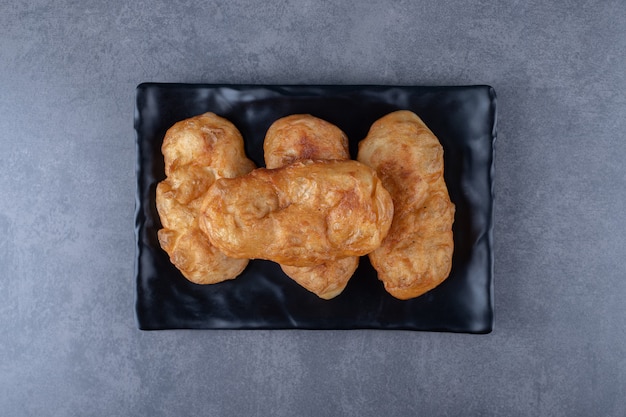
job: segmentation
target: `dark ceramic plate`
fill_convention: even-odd
[[[496,100],[494,90],[488,86],[436,87],[380,86],[277,86],[169,84],[145,83],[137,87],[135,124],[137,144],[137,194],[135,223],[137,240],[136,267],[136,316],[140,330],[188,328],[195,329],[392,329],[478,333],[490,333],[493,325],[493,147],[496,135]],[[362,257],[359,267],[342,294],[329,301],[322,300],[302,288],[283,274],[279,266],[269,261],[253,260],[238,279],[203,287],[187,281],[170,262],[167,255],[159,246],[157,232],[161,226],[155,206],[155,187],[164,177],[163,159],[160,149],[166,130],[177,121],[208,111],[214,112],[228,119],[238,127],[244,137],[247,155],[259,166],[264,166],[262,146],[266,130],[277,118],[296,113],[309,113],[335,124],[349,136],[351,155],[355,158],[358,142],[365,137],[371,124],[383,115],[399,109],[408,109],[417,113],[438,137],[444,147],[445,161],[445,179],[457,211],[453,228],[455,247],[452,270],[448,279],[438,287],[416,299],[401,302],[387,294],[366,257]]]

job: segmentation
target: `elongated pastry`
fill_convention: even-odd
[[[240,274],[248,263],[248,259],[236,259],[228,257],[212,245],[199,228],[198,215],[202,198],[210,186],[219,178],[230,178],[245,174],[255,168],[254,163],[245,156],[241,134],[232,123],[212,113],[206,113],[176,123],[167,131],[162,145],[165,167],[166,179],[159,183],[156,190],[156,205],[163,228],[157,232],[161,247],[168,253],[171,261],[189,281],[200,284],[211,284],[234,278]]]
[[[391,229],[379,248],[368,255],[386,289],[395,298],[406,299],[417,297],[436,287],[449,276],[452,264],[453,244],[452,226],[454,221],[455,206],[450,200],[444,178],[443,149],[437,138],[416,114],[408,111],[396,111],[381,118],[372,125],[366,138],[359,143],[358,160],[376,170],[386,188],[392,196],[394,205],[394,217]]]
[[[350,160],[347,135],[336,126],[326,121],[308,114],[297,114],[284,117],[274,122],[267,131],[264,142],[264,157],[267,168],[278,168],[296,161],[309,159],[322,160]],[[332,261],[327,261],[317,265],[301,267],[281,264],[283,272],[306,289],[325,299],[330,299],[336,297],[343,291],[359,264],[359,257],[350,256]]]
[[[199,225],[214,245],[227,255],[236,258],[258,258],[271,260],[284,265],[301,266],[310,266],[351,256],[365,255],[380,245],[389,230],[393,215],[393,202],[374,171],[358,161],[329,161],[305,160],[275,169],[257,169],[244,176],[230,179],[220,178],[208,190],[203,200]]]

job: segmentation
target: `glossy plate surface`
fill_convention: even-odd
[[[137,186],[135,228],[137,241],[136,262],[136,318],[140,329],[149,330],[185,328],[192,329],[354,329],[360,328],[489,333],[493,326],[493,156],[496,133],[496,100],[494,90],[488,86],[430,87],[396,86],[273,86],[174,84],[145,83],[137,86],[135,120],[137,147]],[[359,267],[342,294],[329,301],[320,299],[285,276],[278,265],[268,261],[253,260],[238,279],[214,285],[200,286],[187,281],[170,262],[167,255],[159,246],[156,233],[161,227],[155,204],[155,187],[165,176],[160,148],[166,130],[179,120],[209,111],[225,117],[236,125],[244,137],[247,155],[259,166],[263,166],[263,139],[268,128],[277,118],[296,113],[308,113],[334,123],[349,136],[351,156],[356,157],[358,142],[365,137],[372,123],[385,114],[400,109],[411,110],[420,116],[440,140],[444,148],[445,177],[451,199],[456,206],[455,222],[453,227],[455,247],[452,270],[448,279],[437,288],[413,300],[400,301],[387,294],[366,257],[362,257]]]

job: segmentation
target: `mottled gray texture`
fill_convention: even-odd
[[[460,1],[332,2],[161,1],[157,2],[34,0],[5,2],[0,5],[0,319],[0,411],[6,416],[138,416],[221,415],[490,416],[626,416],[626,165],[626,7],[623,0],[469,2]],[[495,287],[496,327],[486,336],[386,331],[190,331],[140,332],[134,320],[134,87],[143,81],[178,82],[273,83],[491,84],[498,94],[499,115],[496,160]]]

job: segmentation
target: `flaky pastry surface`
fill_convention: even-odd
[[[365,255],[380,245],[391,225],[393,214],[393,202],[373,169],[356,161],[332,161],[304,160],[274,169],[257,169],[243,176],[230,179],[220,178],[210,187],[203,200],[199,224],[212,243],[227,255],[236,258],[258,258],[271,260],[283,265],[298,266],[312,266],[350,256]]]
[[[228,178],[249,173],[255,165],[245,156],[241,134],[231,122],[212,113],[206,113],[176,123],[167,131],[161,148],[164,158],[166,179],[159,183],[156,190],[156,205],[163,228],[157,232],[161,247],[168,253],[171,261],[189,281],[201,284],[215,283],[234,278],[240,274],[248,263],[248,259],[236,259],[228,257],[211,244],[207,237],[199,228],[198,215],[202,198],[211,185],[219,178]]]
[[[444,178],[443,149],[437,138],[417,115],[409,111],[396,111],[381,118],[372,125],[366,138],[359,143],[358,160],[375,169],[392,197],[394,205],[394,217],[391,229],[379,248],[369,254],[370,260],[385,288],[390,294],[399,299],[414,298],[436,287],[447,278],[451,270],[453,249],[452,227],[454,220],[455,206],[450,200]]]
[[[332,261],[328,261],[317,265],[306,267],[302,267],[286,265],[280,265],[283,272],[303,287],[319,296],[320,298],[328,300],[336,297],[343,292],[347,284],[359,265],[359,257],[351,256]]]
[[[278,168],[296,161],[309,159],[324,160],[346,160],[350,159],[348,139],[344,132],[336,126],[324,120],[308,114],[295,114],[276,120],[267,131],[264,141],[264,157],[267,168]],[[280,265],[283,272],[306,289],[325,299],[330,299],[339,295],[344,289],[357,268],[359,263],[359,257],[348,257],[331,261],[327,261],[318,265],[303,267]]]
[[[266,134],[263,145],[266,168],[278,168],[298,160],[308,159],[327,160],[343,160],[350,159],[348,139],[344,132],[335,125],[324,120],[307,114],[294,114],[277,120],[271,125]]]

